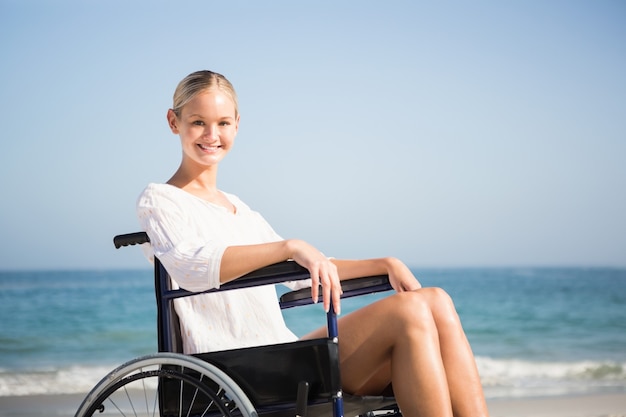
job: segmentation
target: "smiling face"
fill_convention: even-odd
[[[169,110],[167,117],[171,131],[180,136],[183,153],[183,163],[196,165],[200,167],[216,166],[224,157],[232,147],[238,129],[239,119],[234,102],[230,96],[216,88],[212,88],[198,93],[179,110],[177,115],[173,110]]]

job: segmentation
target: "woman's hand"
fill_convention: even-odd
[[[395,258],[386,258],[387,264],[387,274],[388,274],[390,283],[396,292],[412,291],[421,288],[421,284],[419,282],[407,266],[399,260]]]
[[[317,249],[311,245],[301,240],[289,240],[290,258],[310,271],[312,283],[311,291],[313,302],[317,303],[319,298],[319,287],[321,284],[324,311],[328,312],[330,308],[330,303],[332,298],[333,307],[336,314],[340,314],[340,297],[342,293],[337,267]]]

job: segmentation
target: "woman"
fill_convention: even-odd
[[[405,416],[484,416],[488,414],[472,352],[451,299],[442,289],[422,287],[405,264],[394,258],[355,260],[329,259],[308,243],[295,239],[281,239],[264,219],[235,196],[217,188],[217,166],[232,148],[240,121],[236,93],[228,80],[219,74],[200,70],[182,80],[175,91],[173,108],[166,112],[170,130],[180,137],[183,155],[181,165],[166,184],[149,184],[138,200],[138,214],[142,228],[149,234],[153,251],[180,287],[196,291],[217,287],[256,269],[291,258],[311,272],[312,298],[317,302],[320,283],[324,308],[328,311],[331,298],[338,313],[340,309],[340,280],[369,275],[387,274],[397,293],[339,319],[341,373],[343,390],[356,395],[378,395],[392,384],[396,399]],[[286,326],[280,312],[273,285],[176,300],[176,309],[181,321],[185,353],[191,353],[293,341],[297,338]],[[304,338],[325,337],[325,329],[319,329]]]

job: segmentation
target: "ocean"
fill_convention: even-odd
[[[414,272],[424,286],[439,286],[451,293],[473,348],[487,397],[500,398],[616,392],[626,392],[626,269],[604,268],[507,268],[423,269],[415,268]],[[153,290],[152,270],[114,271],[34,271],[0,272],[0,396],[72,393],[85,393],[110,370],[127,360],[156,351],[156,311]],[[325,319],[320,305],[285,310],[286,323],[298,336],[324,324]],[[341,308],[344,314],[385,294],[344,300]]]

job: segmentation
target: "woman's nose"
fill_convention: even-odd
[[[212,140],[216,140],[218,137],[218,130],[216,126],[212,126],[208,125],[205,129],[204,134],[205,138]]]

